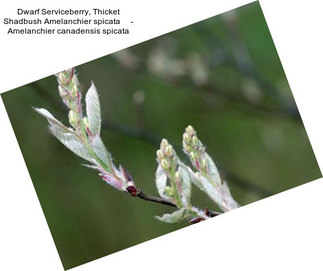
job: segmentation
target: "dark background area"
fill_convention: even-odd
[[[228,184],[235,199],[243,205],[321,177],[320,172],[262,13],[259,4],[255,2],[241,8],[187,27],[116,53],[76,67],[84,95],[93,79],[100,95],[103,122],[102,138],[117,163],[121,163],[131,172],[137,185],[149,194],[157,195],[154,182],[154,175],[156,168],[155,154],[161,139],[166,137],[177,149],[177,153],[187,163],[181,149],[182,134],[189,123],[197,129],[200,140],[206,145],[208,153],[214,158]],[[59,98],[55,76],[51,76],[1,95],[3,99],[13,127],[63,264],[66,269],[159,236],[187,225],[187,223],[167,224],[157,221],[154,216],[173,211],[171,207],[166,207],[132,198],[112,188],[99,178],[96,172],[82,166],[83,160],[75,156],[49,134],[46,121],[32,110],[32,106],[46,108],[67,125],[67,110]],[[208,207],[216,210],[216,206],[195,188],[191,200],[199,207]]]

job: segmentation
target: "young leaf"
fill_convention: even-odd
[[[212,158],[205,152],[204,156],[207,162],[207,173],[210,177],[209,179],[213,182],[214,182],[215,185],[220,186],[222,182],[221,179],[219,172]]]
[[[203,189],[203,190],[207,193],[209,197],[221,207],[222,203],[221,202],[221,197],[218,191],[214,186],[214,185],[210,183],[208,179],[201,175],[199,175],[198,180],[199,178],[201,185],[202,183]]]
[[[51,126],[55,126],[55,128],[61,130],[63,132],[69,132],[69,133],[73,132],[73,130],[65,126],[53,116],[50,112],[45,109],[41,108],[34,108],[35,111],[47,119],[47,120]]]
[[[51,125],[53,126],[50,126],[50,130],[52,133],[60,142],[77,155],[86,160],[92,162],[92,158],[90,154],[88,152],[85,146],[78,136],[73,133],[69,132],[63,132],[59,127],[55,125]]]
[[[111,157],[109,152],[106,149],[99,135],[96,135],[93,139],[91,144],[93,149],[95,153],[106,165],[110,166]]]
[[[162,198],[166,199],[170,199],[170,197],[165,194],[165,190],[167,183],[167,176],[162,167],[160,166],[162,165],[158,165],[158,167],[155,174],[156,176],[156,186],[159,194]]]
[[[105,172],[101,174],[102,179],[104,180],[110,185],[117,189],[122,191],[126,191],[126,186],[122,181],[117,179],[116,177],[111,174],[107,172]]]
[[[101,116],[99,99],[97,91],[95,86],[92,82],[90,87],[85,97],[86,105],[86,112],[89,123],[89,128],[91,132],[95,135],[99,135],[100,134],[101,122]]]
[[[230,209],[235,209],[239,207],[239,204],[235,201],[231,195],[229,188],[226,183],[227,182],[223,181],[222,190],[222,194],[223,200],[226,206]]]
[[[175,223],[180,221],[184,219],[185,217],[185,209],[182,208],[170,214],[164,214],[162,217],[156,216],[157,219],[163,222],[170,223]]]
[[[189,167],[185,165],[184,165],[186,169],[189,174],[191,182],[201,190],[204,191],[204,189],[200,181],[196,176],[192,169]]]
[[[191,183],[190,179],[191,179],[188,171],[186,168],[186,167],[179,165],[178,172],[181,177],[182,182],[181,185],[181,189],[180,193],[181,195],[182,201],[186,207],[189,204],[191,195]]]
[[[195,178],[192,179],[193,183],[198,183],[202,188],[201,190],[205,192],[213,201],[217,203],[220,208],[224,211],[228,211],[229,210],[223,200],[223,196],[221,192],[220,187],[216,188],[207,178],[198,173],[195,174]]]

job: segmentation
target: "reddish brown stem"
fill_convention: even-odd
[[[152,196],[145,193],[141,190],[133,186],[129,186],[127,189],[128,192],[131,196],[140,198],[141,199],[147,201],[155,202],[156,203],[169,206],[176,208],[178,208],[177,205],[172,202],[168,200],[163,199],[158,197]],[[209,217],[214,217],[221,214],[221,213],[215,211],[211,211],[207,208],[205,208],[204,211],[205,215]]]

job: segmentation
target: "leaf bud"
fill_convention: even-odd
[[[60,85],[58,86],[59,94],[62,98],[63,97],[68,96],[69,93],[68,92],[65,88]]]
[[[188,145],[184,140],[183,143],[183,148],[186,153],[188,153],[192,151],[192,149],[190,145]]]
[[[166,148],[169,144],[167,140],[166,139],[162,139],[160,147],[162,150]]]
[[[69,78],[68,73],[67,75],[65,71],[61,71],[63,72],[59,72],[57,75],[57,77],[59,84],[65,85],[68,84],[69,80]]]
[[[161,165],[164,170],[168,170],[169,168],[169,164],[167,160],[166,159],[162,159],[161,161]]]
[[[133,197],[136,197],[137,195],[137,188],[135,186],[131,185],[129,186],[127,186],[126,189],[129,194]]]
[[[70,92],[71,98],[75,98],[79,96],[79,91],[77,85],[73,84],[71,88],[70,86]]]
[[[188,127],[187,125],[186,132],[190,137],[194,137],[192,136],[196,135],[196,131],[194,129],[190,124]]]
[[[161,161],[164,157],[164,156],[161,150],[157,150],[156,155],[158,160]]]
[[[76,128],[78,125],[78,117],[76,113],[72,110],[70,110],[68,115],[69,119],[69,123],[70,123],[72,127]]]
[[[197,157],[196,156],[194,152],[191,152],[190,155],[191,160],[195,161]]]
[[[174,194],[174,191],[171,187],[167,186],[166,185],[164,192],[165,190],[166,195],[170,196],[171,198]]]
[[[192,138],[192,144],[194,148],[198,148],[199,144],[199,140],[198,140],[197,136],[194,135]]]
[[[183,139],[186,143],[190,143],[191,139],[191,138],[188,133],[185,132],[183,135]]]
[[[172,156],[173,152],[173,147],[171,145],[167,145],[169,146],[166,146],[165,151],[165,155],[168,157]]]

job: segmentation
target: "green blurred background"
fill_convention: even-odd
[[[83,94],[94,80],[99,92],[102,109],[103,124],[102,137],[117,163],[122,163],[132,174],[138,187],[150,194],[157,195],[154,182],[154,173],[156,168],[155,153],[162,137],[166,138],[178,148],[177,153],[186,161],[180,150],[183,131],[189,123],[195,127],[209,154],[215,159],[230,187],[234,198],[243,205],[321,177],[320,172],[258,2],[251,4],[135,46],[77,67]],[[46,108],[67,125],[67,112],[58,95],[56,78],[52,76],[0,95],[3,99],[29,171],[65,269],[67,269],[180,228],[188,224],[163,224],[153,217],[173,210],[167,207],[133,198],[112,188],[99,178],[96,172],[82,166],[83,161],[68,150],[49,134],[46,121],[32,110],[32,106]],[[201,207],[217,208],[199,191],[194,188],[192,202]]]

